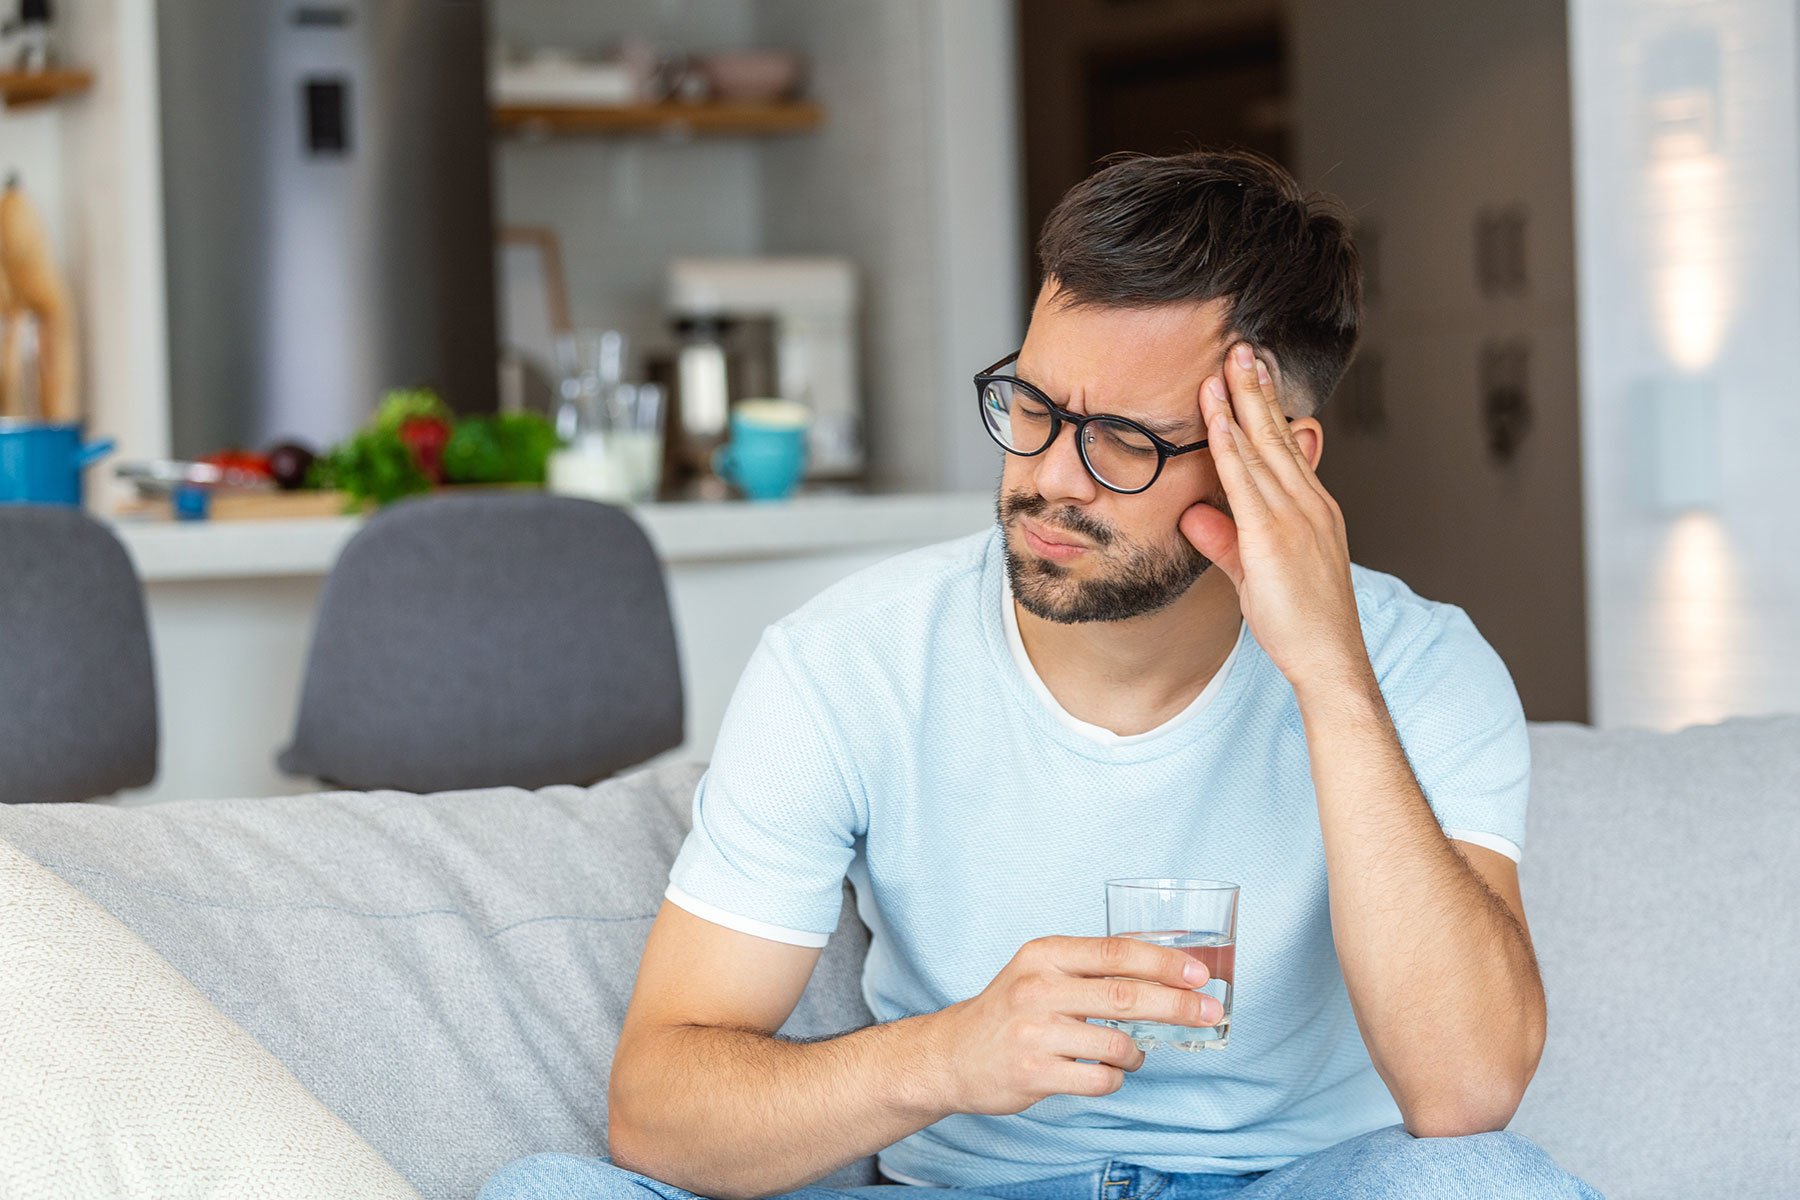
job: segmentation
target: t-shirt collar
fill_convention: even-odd
[[[1168,735],[1185,725],[1206,708],[1222,688],[1236,660],[1243,640],[1241,623],[1239,636],[1227,658],[1198,696],[1173,717],[1153,729],[1133,735],[1121,735],[1105,728],[1076,718],[1062,706],[1044,683],[1031,661],[1022,641],[1009,580],[1003,570],[1001,593],[1002,620],[1009,649],[1025,684],[1058,722],[1082,736],[1099,744],[1111,746],[1126,746],[1151,741]]]

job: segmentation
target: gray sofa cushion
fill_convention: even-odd
[[[1800,716],[1731,721],[1672,734],[1553,725],[1533,726],[1533,785],[1521,884],[1549,1001],[1549,1040],[1539,1070],[1511,1127],[1536,1141],[1560,1163],[1617,1200],[1684,1200],[1701,1195],[1743,1200],[1800,1197],[1800,1040],[1795,1037],[1800,1007]]]
[[[609,1064],[647,933],[688,820],[696,766],[652,770],[596,786],[415,795],[338,793],[263,800],[190,801],[140,807],[29,805],[0,810],[0,834],[130,925],[433,1200],[469,1200],[489,1173],[512,1158],[540,1151],[603,1153]],[[871,1020],[860,993],[860,964],[868,934],[849,906],[786,1033],[831,1034]],[[872,1182],[867,1159],[833,1178],[843,1184]]]
[[[586,789],[498,790],[432,796],[333,794],[269,800],[179,802],[145,808],[31,805],[0,809],[0,833],[130,924],[431,1197],[467,1197],[499,1163],[537,1150],[601,1153],[609,1060],[647,930],[687,822],[696,767],[669,767]],[[1534,725],[1534,782],[1522,886],[1550,1001],[1550,1044],[1513,1126],[1614,1200],[1800,1196],[1800,1130],[1793,1093],[1800,1057],[1792,1028],[1800,986],[1800,717],[1738,721],[1671,734]],[[848,905],[788,1033],[825,1034],[868,1022],[858,983],[867,934]],[[834,1181],[868,1182],[867,1160]]]

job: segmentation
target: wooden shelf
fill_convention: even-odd
[[[92,73],[84,70],[59,70],[39,72],[0,72],[0,99],[8,109],[46,102],[57,97],[78,94],[87,90],[92,84]]]
[[[703,104],[662,104],[610,107],[585,107],[502,105],[493,110],[494,129],[502,132],[531,134],[588,135],[660,134],[670,136],[769,135],[803,132],[815,129],[823,122],[823,108],[812,102],[731,103],[716,102]]]

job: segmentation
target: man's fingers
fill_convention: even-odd
[[[1202,412],[1206,420],[1206,435],[1217,472],[1234,513],[1240,524],[1246,517],[1266,516],[1269,504],[1251,466],[1266,471],[1249,439],[1233,419],[1223,380],[1214,375],[1203,384]],[[1279,491],[1279,482],[1271,477],[1267,483],[1270,490]]]
[[[1211,1024],[1222,1015],[1222,1003],[1214,998],[1188,989],[1191,985],[1168,985],[1131,978],[1072,980],[1061,1008],[1066,1015],[1082,1018],[1146,1021],[1188,1027],[1203,1027]]]
[[[1302,455],[1281,410],[1271,375],[1248,342],[1239,342],[1227,355],[1225,377],[1238,425],[1250,434],[1259,449],[1260,462],[1290,490],[1299,480]]]
[[[1240,587],[1243,579],[1242,566],[1237,551],[1237,532],[1235,522],[1212,504],[1200,502],[1189,507],[1178,520],[1178,528],[1194,548],[1224,571],[1235,587]]]
[[[1116,1067],[1128,1072],[1137,1070],[1142,1064],[1145,1055],[1124,1031],[1073,1018],[1069,1023],[1069,1038],[1066,1044],[1058,1048],[1057,1053],[1068,1058],[1093,1061]]]
[[[1056,1069],[1051,1087],[1053,1094],[1097,1096],[1108,1095],[1118,1091],[1124,1081],[1124,1070],[1114,1066],[1098,1063],[1069,1062]]]
[[[1283,423],[1277,412],[1271,412],[1272,386],[1265,387],[1259,377],[1254,349],[1249,342],[1238,342],[1227,354],[1224,372],[1226,384],[1235,401],[1234,407],[1239,425],[1254,435],[1271,436],[1275,434],[1274,425]]]
[[[1280,439],[1286,447],[1303,475],[1311,477],[1313,473],[1311,460],[1294,435],[1292,426],[1280,404],[1280,398],[1268,367],[1262,358],[1258,357],[1255,367],[1259,384],[1264,390],[1280,433]]]
[[[1041,939],[1049,964],[1066,974],[1101,979],[1124,976],[1134,980],[1146,980],[1177,988],[1201,987],[1210,977],[1204,964],[1173,947],[1156,945],[1136,938],[1116,937],[1054,937]],[[1112,1014],[1097,1012],[1087,1016],[1108,1016]]]

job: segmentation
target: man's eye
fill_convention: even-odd
[[[1107,449],[1137,455],[1155,455],[1156,448],[1147,435],[1131,427],[1107,422],[1097,423],[1098,428],[1097,435]]]

